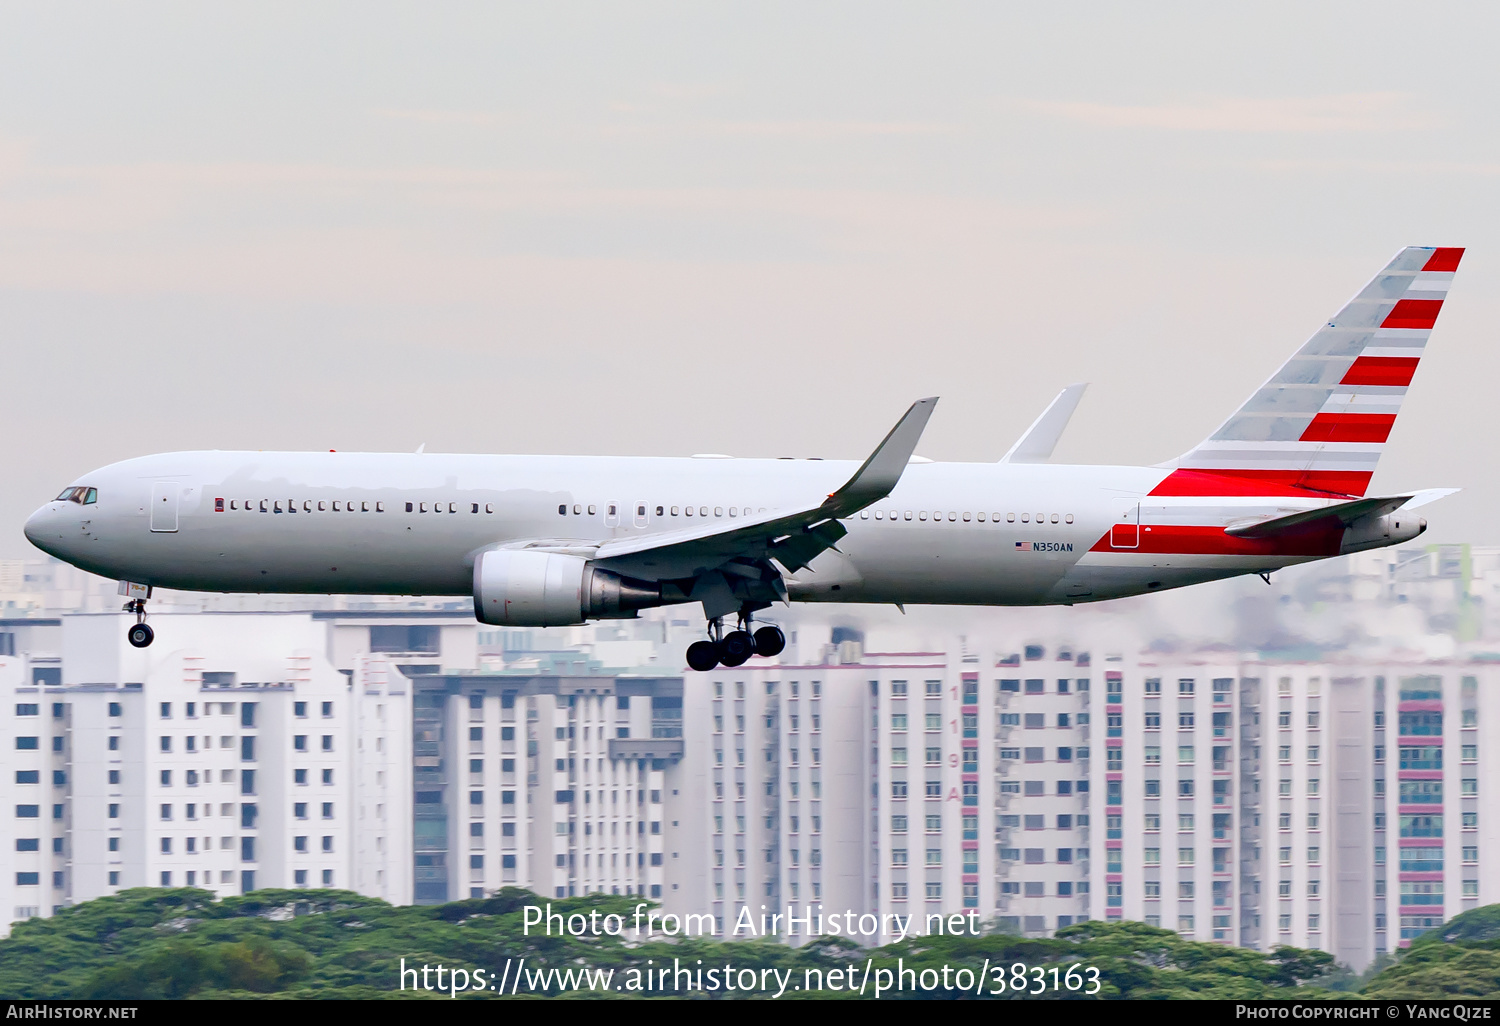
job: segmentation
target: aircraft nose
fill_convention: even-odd
[[[52,555],[58,555],[60,537],[57,528],[57,517],[56,512],[50,504],[40,508],[31,515],[25,523],[23,530],[26,537],[34,546]]]

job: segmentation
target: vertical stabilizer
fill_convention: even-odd
[[[1464,250],[1460,248],[1407,247],[1321,329],[1227,421],[1204,442],[1169,465],[1175,468],[1154,494],[1295,494],[1310,491],[1360,497],[1365,493]]]

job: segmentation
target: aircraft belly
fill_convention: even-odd
[[[446,530],[443,537],[413,538],[409,532],[390,529],[349,531],[335,520],[284,526],[276,521],[217,525],[212,532],[184,520],[179,532],[110,539],[92,571],[174,589],[227,592],[468,595],[472,587],[472,550],[483,545]]]
[[[843,545],[861,580],[856,593],[819,591],[815,585],[805,596],[793,590],[793,597],[808,601],[856,601],[872,603],[1023,605],[1041,603],[1072,565],[1077,553],[1066,551],[1066,541],[1050,552],[1029,544],[1025,550],[1017,548],[1016,532],[1006,526],[936,527],[913,528],[900,524],[887,528],[853,532]]]

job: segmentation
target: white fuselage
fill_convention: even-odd
[[[223,592],[463,595],[472,593],[475,556],[487,550],[533,541],[582,547],[771,511],[814,505],[848,478],[857,465],[847,461],[208,451],[161,454],[113,464],[76,481],[98,491],[95,502],[52,501],[27,521],[26,534],[39,548],[93,573],[159,587]],[[890,496],[844,521],[848,535],[785,583],[794,601],[1028,605],[1108,599],[1280,567],[1338,553],[1333,551],[1280,553],[1272,546],[1171,545],[1184,532],[1215,535],[1232,522],[1320,505],[1321,499],[1273,497],[1179,498],[1149,495],[1169,471],[1153,468],[1005,464],[912,463]]]

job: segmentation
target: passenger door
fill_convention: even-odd
[[[150,531],[160,533],[169,533],[178,531],[179,487],[178,482],[167,481],[153,483],[150,516]]]
[[[1110,536],[1110,543],[1112,549],[1134,549],[1139,547],[1139,534],[1140,506],[1138,502],[1129,510],[1111,527]]]

